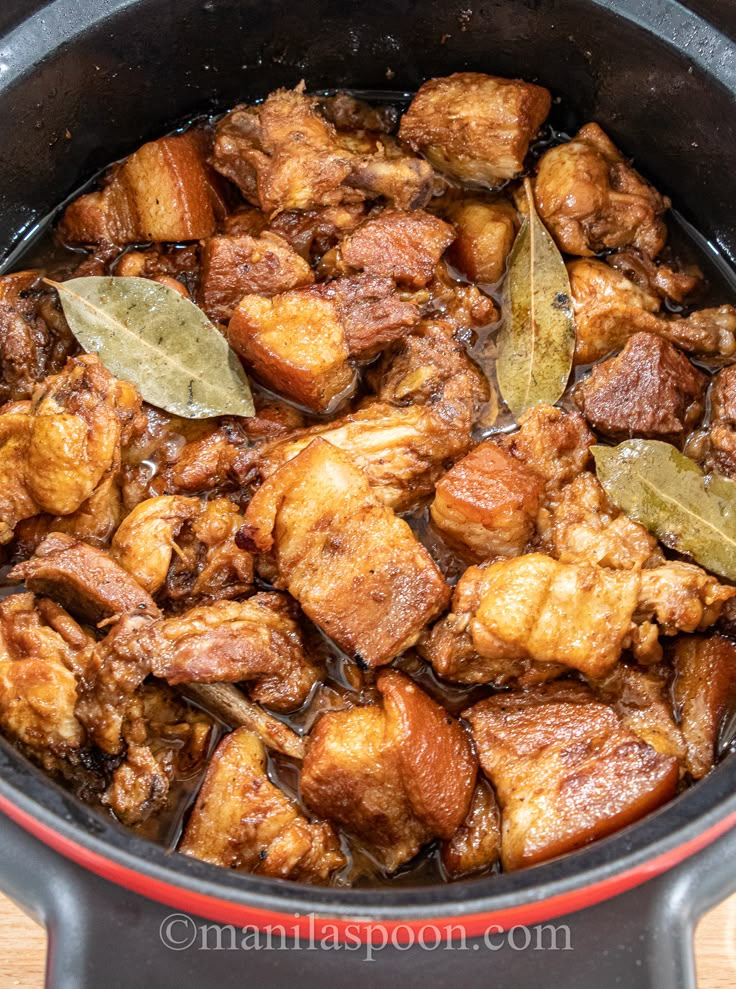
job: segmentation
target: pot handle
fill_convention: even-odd
[[[161,932],[175,910],[133,894],[76,866],[38,841],[0,813],[0,886],[47,928],[49,940],[45,989],[138,989],[142,985],[179,989],[183,985],[240,989],[246,982],[267,989],[280,989],[299,980],[301,989],[324,989],[325,983],[364,989],[401,982],[404,989],[430,989],[461,982],[466,989],[502,985],[506,989],[523,989],[539,983],[558,989],[696,989],[692,931],[701,914],[736,889],[736,828],[667,874],[608,901],[532,929],[517,929],[517,936],[493,935],[491,948],[480,939],[468,940],[465,950],[400,950],[390,947],[374,953],[370,963],[364,951],[326,950],[232,950],[225,937],[223,950],[175,950],[163,943]],[[557,950],[538,949],[536,930],[541,929],[541,943],[550,945],[550,924],[557,929]],[[217,927],[197,917],[184,919],[211,930],[210,949],[217,938]],[[569,928],[569,950],[559,932]]]

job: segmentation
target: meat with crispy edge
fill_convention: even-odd
[[[698,356],[730,357],[736,350],[736,308],[729,305],[695,311],[686,317],[679,316],[665,317],[660,314],[661,302],[658,296],[631,281],[619,271],[596,259],[585,259],[568,263],[577,338],[575,356],[575,365],[591,363],[622,347],[630,337],[639,332],[656,334],[686,352]]]
[[[544,490],[544,481],[540,475],[502,450],[491,440],[480,444],[449,470],[437,483],[430,512],[433,524],[448,542],[470,558],[479,561],[496,557],[511,557],[522,553],[531,537]]]
[[[736,645],[722,636],[716,635],[709,638],[698,636],[678,640],[675,650],[674,665],[675,669],[674,696],[680,720],[680,726],[685,740],[688,771],[694,779],[699,779],[712,769],[716,757],[720,731],[726,717],[736,712]]]
[[[5,408],[0,417],[0,468],[4,481],[0,496],[0,544],[8,542],[18,521],[43,512],[55,515],[69,515],[78,509],[119,465],[121,447],[135,432],[139,425],[140,397],[132,385],[115,379],[92,354],[69,359],[61,373],[50,376],[36,386],[31,402]]]
[[[634,822],[675,795],[678,779],[678,759],[659,753],[623,725],[612,708],[595,700],[593,694],[580,684],[564,683],[542,686],[529,691],[494,696],[473,706],[462,715],[470,723],[483,771],[493,783],[502,811],[501,859],[506,871],[536,864],[588,844]]]
[[[355,836],[390,873],[415,855],[423,844],[436,837],[450,839],[466,818],[472,798],[478,765],[463,728],[413,682],[396,671],[382,671],[376,681],[383,703],[323,714],[311,734],[301,776],[301,795],[309,808]]]
[[[295,597],[307,615],[344,650],[370,667],[385,664],[416,642],[424,626],[444,610],[450,598],[450,590],[425,548],[417,541],[407,523],[397,518],[375,495],[366,476],[345,453],[319,437],[265,481],[253,497],[246,512],[245,545],[260,553],[272,553],[277,574],[275,583]]]
[[[485,779],[481,778],[476,785],[468,814],[451,838],[443,840],[440,847],[440,854],[443,871],[447,877],[453,880],[485,871],[495,866],[499,859],[501,848],[501,828],[500,813],[494,792]]]
[[[203,244],[197,301],[209,318],[216,322],[227,324],[242,297],[249,294],[273,296],[314,282],[314,275],[308,264],[284,239],[273,233],[266,231],[256,237],[246,235],[220,235],[209,238]]]
[[[462,181],[491,185],[516,176],[522,169],[529,145],[549,113],[551,98],[547,89],[519,80],[511,80],[473,72],[461,72],[442,78],[430,79],[421,86],[401,120],[399,135],[409,146],[425,155],[436,168]]]
[[[667,341],[652,333],[637,333],[630,338],[620,355],[595,366],[590,375],[575,389],[575,401],[591,427],[605,436],[615,439],[638,437],[663,440],[680,445],[703,416],[708,377]]]
[[[65,242],[87,244],[103,242],[121,244],[151,241],[175,242],[196,240],[213,235],[218,217],[224,213],[223,205],[206,163],[207,139],[203,133],[193,130],[183,134],[166,137],[145,144],[110,172],[102,189],[79,197],[66,208],[59,227],[59,236]]]
[[[505,271],[507,258],[511,250],[519,225],[517,211],[511,203],[503,200],[487,200],[469,197],[449,202],[444,214],[454,224],[457,236],[447,251],[447,259],[464,275],[472,281],[487,284],[495,284],[501,279]]]
[[[608,250],[633,246],[649,257],[655,257],[665,245],[667,232],[663,216],[670,204],[628,164],[611,140],[597,124],[589,123],[570,141],[550,149],[540,158],[534,185],[534,196],[540,216],[563,251],[572,255],[589,256]]]
[[[179,847],[181,853],[224,867],[274,877],[307,882],[326,883],[331,875],[346,864],[338,839],[328,823],[309,821],[283,792],[269,780],[266,770],[266,752],[260,740],[245,728],[238,728],[221,741],[212,759]]]

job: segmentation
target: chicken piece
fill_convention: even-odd
[[[348,392],[354,381],[354,373],[348,362],[348,350],[343,325],[333,303],[316,289],[296,289],[271,298],[263,295],[246,295],[236,309],[228,327],[228,339],[231,346],[245,361],[265,386],[316,412],[325,413]]]
[[[61,312],[50,299],[48,292],[40,282],[41,271],[29,269],[0,277],[0,406],[9,401],[19,401],[30,397],[36,384],[46,376],[60,371],[68,356],[78,348]]]
[[[698,266],[690,265],[682,268],[661,262],[657,263],[634,248],[628,248],[606,256],[605,260],[608,265],[620,272],[631,282],[637,285],[644,292],[663,299],[668,299],[678,304],[685,304],[691,296],[702,288],[704,283],[704,277]]]
[[[442,78],[430,79],[421,86],[401,121],[399,135],[409,146],[425,155],[436,168],[462,181],[490,185],[513,178],[521,172],[529,145],[549,113],[552,98],[546,89],[520,80],[510,80],[472,72],[461,72]]]
[[[144,249],[126,251],[114,265],[114,275],[124,277],[142,277],[157,281],[179,292],[189,298],[194,296],[199,278],[199,244],[163,244]]]
[[[282,212],[271,220],[269,229],[286,240],[297,253],[307,262],[316,261],[337,245],[344,236],[350,233],[358,226],[365,216],[365,206],[359,203],[327,207],[311,210],[294,210]]]
[[[448,542],[470,558],[478,561],[495,557],[512,557],[522,553],[533,532],[544,489],[544,481],[540,475],[502,450],[494,442],[488,441],[478,445],[444,475],[436,485],[435,497],[431,507],[431,517],[434,524]]]
[[[688,772],[695,779],[701,778],[712,769],[716,758],[720,732],[725,720],[736,711],[736,647],[730,640],[718,635],[707,638],[696,636],[678,640],[675,650],[674,664],[675,668],[674,697],[685,742]]]
[[[671,202],[662,196],[631,167],[601,128],[596,123],[589,123],[568,143],[551,148],[539,160],[534,189],[536,205],[541,217],[562,251],[584,258],[607,250],[632,246],[651,259],[661,251],[666,241],[667,231],[663,216]]]
[[[245,480],[254,468],[262,478],[267,478],[307,447],[315,438],[320,437],[346,453],[363,470],[378,500],[395,511],[404,512],[415,508],[430,496],[447,463],[462,456],[471,445],[472,408],[441,398],[433,404],[396,407],[384,402],[371,402],[347,416],[297,432],[283,439],[246,453],[240,460],[241,475]]]
[[[335,205],[351,200],[351,191],[342,185],[350,173],[354,155],[340,144],[335,129],[316,109],[316,98],[307,97],[299,87],[295,90],[278,90],[270,94],[264,102],[256,106],[239,105],[218,122],[212,161],[216,170],[235,183],[247,200],[268,213]],[[352,201],[358,201],[363,198],[353,190]]]
[[[459,332],[466,340],[474,330],[498,322],[500,314],[493,301],[476,286],[459,281],[450,271],[445,261],[441,260],[436,267],[434,277],[425,290],[426,301],[423,307],[423,316],[443,320],[451,324],[455,332]],[[422,294],[418,291],[415,298],[419,298]]]
[[[659,314],[661,303],[658,296],[646,291],[603,262],[593,259],[574,261],[568,264],[577,335],[575,365],[588,364],[600,360],[612,351],[623,347],[627,340],[636,333],[650,333],[659,335],[684,351],[699,356],[731,356],[736,350],[736,309],[730,305],[693,312],[690,316],[665,318]]]
[[[0,414],[0,458],[5,480],[4,490],[0,495],[0,542],[8,541],[17,522],[43,511],[55,515],[68,515],[78,510],[119,463],[120,447],[133,433],[139,422],[140,398],[132,385],[114,379],[93,354],[70,359],[61,373],[49,377],[35,389],[31,403]]]
[[[736,366],[722,368],[714,377],[710,393],[710,422],[706,438],[707,442],[705,460],[706,469],[716,471],[728,477],[736,477]]]
[[[505,273],[507,259],[519,228],[518,214],[512,203],[502,200],[494,201],[471,197],[453,201],[447,207],[446,216],[454,224],[457,234],[455,241],[447,250],[447,259],[470,281],[491,285],[497,283]]]
[[[406,148],[394,139],[382,137],[354,161],[346,185],[360,191],[368,200],[382,197],[399,210],[420,210],[428,204],[434,192],[436,181],[436,175],[431,165],[421,158],[406,154]]]
[[[664,339],[651,333],[637,333],[630,337],[622,353],[594,367],[590,375],[575,389],[575,401],[592,428],[604,435],[617,440],[633,437],[664,440],[681,446],[686,436],[702,418],[705,406],[705,393],[709,379],[680,352]]]
[[[390,874],[415,855],[423,844],[436,837],[449,839],[467,817],[478,767],[463,728],[409,679],[395,671],[382,671],[376,683],[383,703],[324,713],[311,733],[301,777],[301,795],[310,809],[353,834]]]
[[[192,130],[183,134],[165,137],[144,145],[109,172],[103,189],[79,197],[66,208],[59,227],[59,236],[65,243],[102,243],[123,244],[150,241],[191,241],[211,236],[215,231],[218,216],[223,213],[223,205],[206,165],[207,141],[202,132]]]
[[[339,248],[339,266],[346,270],[363,271],[389,278],[410,288],[421,288],[427,285],[434,275],[435,268],[442,254],[455,238],[455,232],[451,226],[438,218],[421,210],[408,211],[393,209],[385,209],[368,218],[342,241]]]
[[[446,394],[448,400],[459,401],[468,408],[470,417],[474,422],[480,405],[489,399],[490,387],[485,375],[470,359],[463,345],[454,335],[454,327],[449,320],[424,320],[417,326],[412,334],[405,337],[386,353],[375,369],[372,379],[380,400],[400,404],[409,402],[428,403]]]
[[[562,489],[557,503],[551,512],[540,516],[540,527],[543,537],[542,544],[546,552],[563,563],[586,563],[618,570],[633,570],[665,562],[656,540],[642,525],[628,518],[611,502],[602,486],[593,474],[584,471]]]
[[[402,299],[396,291],[393,282],[389,277],[369,273],[339,278],[315,289],[324,297],[331,300],[335,307],[344,332],[345,340],[350,356],[361,361],[370,360],[389,345],[406,336],[407,331],[418,323],[420,316],[418,307],[414,303]]]
[[[378,666],[389,662],[416,642],[423,628],[447,606],[451,592],[425,548],[418,543],[408,525],[381,503],[372,490],[367,477],[343,451],[318,437],[271,476],[255,494],[246,512],[245,546],[261,553],[272,552],[277,572],[276,586],[287,589],[300,603],[305,613],[346,652],[368,666]]]
[[[667,668],[654,666],[646,668],[619,663],[604,679],[590,683],[599,700],[610,705],[621,720],[622,724],[659,753],[677,758],[682,771],[684,767],[685,745],[682,732],[675,721]]]
[[[499,446],[509,454],[534,470],[545,479],[548,494],[553,496],[591,464],[590,446],[596,441],[580,413],[566,412],[556,407],[541,405],[526,412],[519,420],[519,430],[499,440]]]
[[[284,240],[276,234],[265,231],[258,238],[248,235],[220,235],[209,238],[203,244],[201,273],[199,285],[198,303],[212,321],[227,324],[242,297],[248,294],[271,296],[314,282],[314,274],[305,260]]]
[[[502,865],[509,871],[544,861],[590,843],[637,820],[675,795],[678,779],[678,761],[674,757],[658,753],[624,726],[611,708],[598,702],[583,685],[564,683],[488,698],[463,713],[471,726],[482,769],[494,786],[502,810]]]
[[[50,601],[35,598],[30,592],[11,596],[0,602],[0,725],[7,735],[29,749],[42,762],[52,769],[54,756],[68,759],[85,743],[85,731],[74,713],[77,699],[76,676],[78,654],[88,646],[88,637],[72,619]]]
[[[338,840],[330,825],[323,822],[311,823],[300,813],[296,805],[267,778],[265,749],[257,737],[241,727],[225,737],[216,750],[179,846],[181,853],[223,867],[275,877],[313,883],[327,883],[331,875],[347,864]]]
[[[178,496],[162,496],[141,502],[122,522],[112,541],[111,552],[113,559],[132,575],[149,594],[155,595],[167,584],[167,597],[173,597],[172,592],[188,601],[204,597],[211,600],[242,595],[251,589],[253,581],[253,556],[235,546],[234,536],[244,520],[237,507],[225,498],[202,503],[198,499]],[[171,568],[175,549],[174,573]]]
[[[641,586],[637,611],[637,620],[655,620],[660,627],[660,634],[673,635],[679,632],[694,632],[703,630],[716,622],[720,616],[724,603],[736,595],[736,588],[720,584],[717,579],[696,565],[679,562],[667,562],[658,567],[641,571]]]
[[[399,115],[397,108],[389,104],[374,106],[343,91],[339,91],[332,96],[319,98],[319,110],[338,130],[355,131],[365,131],[381,133],[391,133],[398,123]]]
[[[128,826],[139,826],[165,809],[176,796],[176,787],[196,775],[207,757],[213,724],[208,715],[181,702],[165,685],[152,683],[141,686],[127,710],[123,732],[126,744],[125,758],[112,774],[112,778],[100,801],[110,808],[118,819]]]
[[[492,789],[486,781],[481,779],[476,786],[469,811],[465,820],[452,837],[442,842],[441,849],[441,861],[445,876],[452,880],[486,871],[496,865],[500,857],[501,845],[501,828],[500,815],[496,799]]]
[[[102,551],[61,533],[51,533],[38,547],[33,557],[15,566],[8,574],[8,580],[23,581],[29,589],[58,601],[67,609],[85,620],[95,623],[110,617],[128,614],[155,616],[159,614],[159,610],[150,595],[121,567]]]

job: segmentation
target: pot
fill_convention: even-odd
[[[702,231],[721,266],[736,263],[736,9],[713,0],[692,0],[689,10],[673,0],[486,0],[472,9],[466,0],[377,0],[367,7],[352,0],[4,0],[0,22],[0,261],[12,265],[13,247],[30,234],[43,216],[101,167],[198,113],[219,110],[305,79],[310,89],[414,90],[427,77],[467,69],[537,80],[561,97],[574,122],[596,119],[620,146],[637,154],[637,165]],[[242,985],[246,977],[261,986],[344,984],[442,986],[460,978],[467,985],[591,987],[693,987],[692,927],[702,911],[736,888],[736,758],[726,757],[707,778],[643,821],[578,852],[521,872],[445,885],[342,890],[324,889],[225,872],[144,841],[79,803],[0,739],[0,885],[49,927],[48,986],[58,989]],[[222,949],[170,951],[159,936],[172,912],[239,927],[284,924],[288,935],[284,950],[232,949],[230,933]],[[551,920],[569,931],[560,950],[541,950],[537,942],[499,937],[499,931]],[[454,937],[454,947],[422,948],[416,937],[429,924]],[[389,944],[380,951],[346,950],[347,939]],[[344,948],[303,949],[309,935]]]

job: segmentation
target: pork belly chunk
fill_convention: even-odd
[[[680,444],[703,416],[708,378],[679,351],[664,339],[651,333],[637,333],[629,339],[621,354],[594,367],[589,377],[582,382],[575,391],[576,403],[592,428],[613,439],[623,439],[635,436]]]
[[[474,791],[470,808],[465,819],[452,837],[442,842],[440,854],[443,871],[448,878],[456,879],[486,871],[494,866],[499,860],[501,847],[500,813],[494,792],[490,786],[484,779],[480,779]]]
[[[487,284],[494,284],[500,280],[505,271],[507,258],[511,250],[519,225],[517,212],[511,202],[486,200],[478,198],[467,198],[450,203],[446,211],[447,218],[454,224],[457,234],[456,238],[447,251],[447,258],[462,274],[472,281]]]
[[[522,169],[529,145],[549,113],[551,98],[547,89],[518,80],[510,80],[472,72],[461,72],[442,78],[431,79],[422,85],[401,120],[400,136],[409,146],[425,155],[437,169],[463,181],[493,186],[518,175]]]
[[[202,132],[190,131],[184,134],[167,137],[145,144],[111,171],[102,190],[83,195],[71,203],[65,211],[59,229],[60,238],[69,243],[103,243],[122,244],[149,241],[190,241],[208,237],[215,232],[218,217],[224,211],[206,163],[207,143]]]
[[[583,257],[609,250],[633,246],[649,257],[656,257],[666,242],[666,227],[663,216],[670,204],[629,165],[609,138],[597,124],[589,123],[569,142],[550,149],[540,158],[534,189],[537,210],[562,251]]]
[[[221,741],[213,757],[179,847],[181,853],[220,866],[272,877],[325,884],[331,875],[346,864],[338,839],[330,826],[323,822],[310,822],[277,786],[271,783],[266,773],[266,752],[260,740],[245,728],[238,728]]]
[[[9,580],[24,581],[29,589],[57,600],[70,611],[87,621],[98,622],[108,618],[128,614],[158,616],[159,609],[149,594],[135,579],[104,552],[61,533],[51,533],[38,547],[33,557],[15,566],[8,574]]]
[[[422,210],[409,211],[385,209],[368,219],[343,240],[339,248],[340,263],[348,270],[363,271],[391,278],[396,282],[411,288],[421,288],[427,285],[434,275],[435,268],[442,254],[455,238],[454,229],[442,220]]]
[[[423,628],[445,608],[451,594],[438,568],[404,521],[399,519],[374,495],[367,477],[347,454],[319,437],[291,460],[286,463],[259,488],[248,506],[243,536],[249,547],[261,553],[272,553],[277,573],[276,586],[286,589],[298,600],[306,614],[347,653],[369,666],[383,665],[416,642]]]
[[[553,496],[591,464],[590,448],[596,440],[583,418],[578,412],[567,412],[552,406],[540,405],[523,414],[519,421],[519,430],[499,440],[499,445],[504,451],[541,475],[545,482],[548,495]]]
[[[486,441],[477,446],[437,482],[431,513],[433,523],[447,541],[471,558],[479,561],[496,557],[511,557],[521,554],[531,537],[544,490],[544,480],[536,472],[500,449],[493,441]]]
[[[674,695],[686,748],[688,772],[697,780],[708,773],[714,765],[720,730],[726,718],[736,710],[736,647],[730,640],[718,635],[708,638],[697,636],[679,639],[675,651],[675,670]]]
[[[76,672],[80,665],[79,655],[89,644],[88,636],[59,606],[44,598],[36,599],[31,592],[13,595],[0,603],[0,725],[10,737],[26,746],[41,761],[52,766],[54,757],[68,758],[85,743],[85,731],[74,713],[77,699]]]
[[[470,723],[484,773],[492,782],[502,810],[501,860],[505,870],[519,869],[560,855],[606,836],[642,817],[675,795],[678,779],[678,759],[656,751],[623,725],[613,709],[595,700],[593,694],[580,684],[564,683],[539,687],[528,691],[494,696],[472,707],[462,715]]]
[[[656,334],[687,353],[704,357],[729,357],[736,351],[736,309],[729,305],[695,311],[686,317],[678,316],[665,317],[660,314],[661,301],[658,295],[629,280],[622,272],[596,259],[570,261],[568,267],[577,335],[575,357],[575,365],[592,363],[623,347],[629,338],[638,332]]]
[[[243,235],[237,236],[219,235],[207,239],[203,245],[198,297],[198,303],[212,321],[226,324],[243,296],[250,294],[272,296],[314,282],[314,275],[308,264],[287,242],[277,235],[266,231],[258,237]]]
[[[409,679],[395,671],[382,671],[376,682],[383,701],[379,704],[323,714],[310,736],[301,779],[301,793],[306,805],[319,815],[344,828],[371,852],[389,873],[413,857],[426,842],[437,837],[450,839],[468,815],[478,766],[463,728]]]

